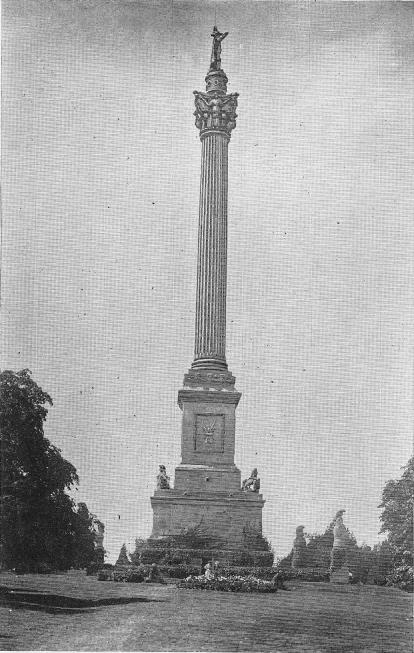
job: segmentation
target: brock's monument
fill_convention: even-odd
[[[202,148],[199,211],[197,280],[194,359],[189,370],[184,376],[183,388],[178,391],[178,403],[182,411],[181,463],[176,467],[174,489],[170,485],[165,466],[160,466],[157,489],[151,499],[153,514],[153,528],[150,540],[177,535],[188,529],[200,526],[206,534],[221,541],[223,549],[233,550],[243,546],[247,530],[261,535],[264,500],[259,492],[260,484],[256,470],[241,484],[241,474],[234,461],[235,447],[235,412],[241,396],[235,387],[235,378],[228,369],[226,358],[227,215],[228,191],[228,148],[232,132],[236,126],[237,93],[227,94],[227,77],[221,66],[221,43],[228,33],[220,33],[214,26],[210,68],[205,78],[206,92],[195,91],[195,125],[199,131]]]

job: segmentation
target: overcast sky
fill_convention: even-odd
[[[376,543],[381,492],[386,481],[399,475],[411,452],[413,333],[412,309],[413,105],[414,3],[246,2],[145,2],[138,0],[3,0],[3,327],[5,347],[2,368],[17,370],[26,367],[54,400],[45,433],[77,468],[81,483],[75,495],[107,524],[106,546],[113,560],[123,542],[150,535],[152,519],[150,501],[159,462],[171,473],[180,461],[181,414],[175,400],[193,353],[198,202],[201,148],[193,116],[193,90],[204,90],[216,9],[218,29],[231,32],[223,43],[222,64],[230,80],[229,92],[239,92],[238,122],[229,147],[228,364],[243,395],[237,410],[236,461],[244,478],[257,466],[262,480],[264,534],[270,538],[278,555],[289,552],[297,524],[304,524],[308,532],[322,531],[339,508],[346,508],[345,522],[361,542]]]

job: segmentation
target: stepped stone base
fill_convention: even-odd
[[[153,528],[150,539],[157,539],[179,534],[190,528],[200,527],[208,533],[210,537],[226,542],[225,548],[236,550],[243,546],[244,538],[244,529],[262,532],[262,510],[264,503],[262,495],[251,492],[244,492],[239,489],[231,492],[186,491],[170,490],[156,490],[151,498],[151,503],[153,511]]]

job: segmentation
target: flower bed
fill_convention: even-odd
[[[238,566],[224,566],[222,571],[223,575],[228,576],[234,576],[246,578],[249,577],[254,577],[263,580],[271,581],[277,572],[276,572],[275,568],[269,567],[262,567],[252,566],[248,567]]]
[[[209,580],[203,576],[192,576],[182,581],[177,585],[179,588],[223,591],[230,592],[244,592],[273,593],[277,591],[276,586],[271,582],[252,577],[233,576],[225,577],[220,577]]]

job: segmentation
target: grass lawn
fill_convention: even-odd
[[[0,646],[2,650],[161,651],[259,651],[307,653],[358,653],[412,653],[411,595],[396,589],[371,586],[336,586],[325,583],[289,583],[291,592],[280,591],[275,594],[239,594],[177,589],[173,583],[166,586],[102,582],[79,573],[45,576],[0,573]]]

